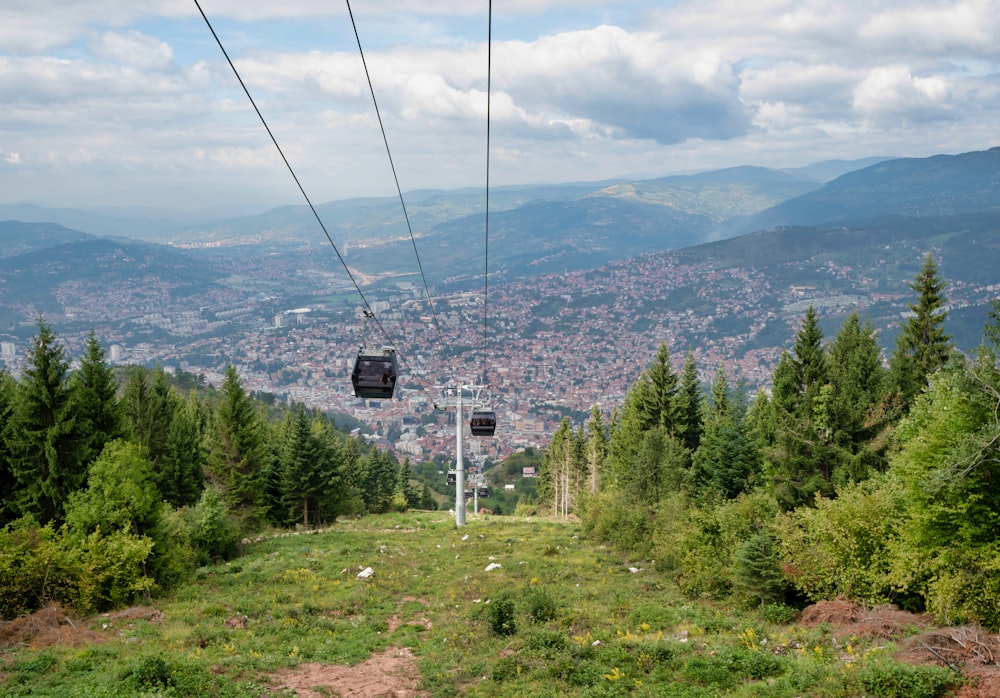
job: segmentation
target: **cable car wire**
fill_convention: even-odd
[[[418,266],[423,283],[427,300],[430,307],[432,318],[439,337],[442,335],[440,326],[421,261],[399,181],[381,116],[361,42],[349,0],[345,0],[365,74],[369,88],[393,177]]]
[[[391,341],[391,337],[380,321],[374,314],[369,303],[339,250],[333,240],[316,209],[296,174],[290,162],[285,155],[276,138],[225,48],[221,40],[201,6],[199,0],[193,0],[207,26],[264,127],[316,220],[322,230],[352,282],[366,310],[371,313],[371,317],[387,339]],[[400,359],[405,363],[402,355],[397,350]]]
[[[492,0],[489,0],[488,7],[487,75],[487,105],[486,146],[485,199],[485,240],[483,326],[483,352],[485,356],[488,337],[488,300],[489,282],[488,278],[489,268],[489,222],[490,164],[491,83],[492,11]]]

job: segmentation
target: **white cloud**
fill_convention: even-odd
[[[926,77],[914,77],[903,65],[874,69],[858,86],[854,94],[853,105],[858,114],[877,126],[890,127],[958,118],[956,110],[950,102],[952,92],[948,81],[940,76]]]
[[[494,6],[491,101],[493,182],[497,184],[703,169],[749,163],[784,167],[832,157],[929,154],[984,148],[997,144],[994,114],[1000,109],[1000,16],[991,0],[512,0]],[[70,197],[74,192],[133,191],[150,199],[191,186],[192,197],[217,196],[229,186],[234,197],[294,196],[287,173],[191,0],[7,0],[0,9],[0,140],[22,163],[0,175],[0,191],[14,198]],[[392,185],[368,86],[344,4],[325,0],[200,0],[295,169],[310,181],[316,199],[391,193]],[[404,187],[464,186],[482,184],[485,147],[486,87],[485,5],[479,0],[367,0],[352,3],[387,136]]]
[[[7,164],[16,165],[21,164],[21,158],[19,152],[9,152],[4,159]]]
[[[94,53],[102,58],[143,70],[162,70],[172,65],[174,55],[170,46],[156,38],[145,35],[138,31],[127,32],[106,32],[95,42]]]

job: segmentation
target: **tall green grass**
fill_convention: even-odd
[[[150,602],[164,614],[161,620],[117,621],[102,615],[76,622],[79,627],[101,635],[105,641],[74,647],[14,647],[0,651],[0,696],[288,696],[268,681],[272,673],[307,662],[354,665],[387,648],[408,647],[416,655],[422,690],[433,696],[767,696],[905,696],[912,698],[941,695],[955,682],[949,671],[926,667],[916,670],[891,661],[891,648],[856,642],[848,650],[825,630],[777,624],[760,615],[687,599],[651,562],[625,559],[610,548],[583,539],[577,525],[544,520],[509,517],[472,518],[460,529],[444,511],[376,516],[343,521],[324,533],[280,536],[249,545],[239,560],[198,570],[189,583],[167,597]],[[368,579],[357,575],[368,566],[375,571]]]

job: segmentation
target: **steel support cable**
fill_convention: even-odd
[[[263,115],[225,48],[221,40],[201,6],[199,0],[193,0],[206,25],[211,33],[265,129],[308,206],[352,282],[366,309],[385,337],[393,344],[391,337],[372,310],[357,281],[351,272],[345,260],[333,240],[314,205],[309,197]],[[397,348],[396,353],[405,365],[406,361]]]
[[[491,85],[491,57],[492,35],[492,0],[489,0],[488,7],[487,73],[487,113],[486,136],[486,162],[485,185],[485,238],[484,283],[483,328],[483,351],[484,357],[487,349],[488,327],[488,298],[489,284],[488,280],[489,266],[489,224],[490,162]]]
[[[442,335],[440,326],[421,261],[399,181],[375,94],[358,32],[349,0],[345,0],[365,74],[369,88],[393,177],[418,266],[423,283],[427,300],[431,311],[432,318],[440,340]]]

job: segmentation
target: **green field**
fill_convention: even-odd
[[[685,598],[652,561],[625,559],[610,548],[584,538],[577,524],[522,517],[470,517],[468,525],[457,529],[447,511],[376,516],[342,521],[324,532],[282,535],[246,543],[243,555],[230,563],[199,569],[187,585],[145,607],[45,625],[45,614],[0,625],[6,648],[0,650],[0,696],[485,696],[907,696],[945,695],[959,675],[941,667],[907,665],[892,660],[896,640],[843,637],[834,625],[799,626],[788,608],[771,607],[752,612]],[[11,641],[16,624],[36,631]],[[369,566],[374,573],[363,579],[357,574]]]

